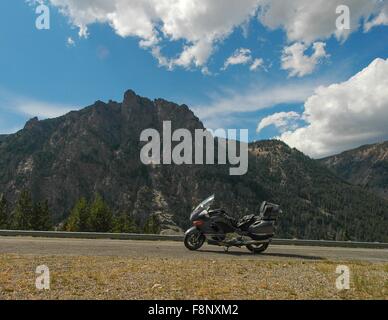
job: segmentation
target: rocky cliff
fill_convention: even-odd
[[[68,215],[71,208],[80,197],[92,198],[95,193],[100,193],[116,212],[124,211],[133,213],[140,225],[153,213],[159,213],[160,218],[167,225],[175,224],[183,228],[189,227],[189,215],[192,207],[210,194],[215,193],[219,204],[236,217],[257,211],[262,200],[268,200],[281,204],[284,212],[278,223],[278,236],[317,239],[387,241],[388,217],[388,202],[364,190],[345,181],[320,163],[278,141],[261,141],[249,145],[249,170],[245,176],[229,176],[229,165],[143,165],[138,154],[144,143],[139,141],[141,131],[147,128],[154,128],[161,132],[163,121],[170,120],[174,129],[185,128],[193,130],[204,126],[186,105],[179,105],[159,99],[153,101],[136,95],[133,91],[127,91],[122,102],[105,102],[98,101],[82,110],[71,112],[59,118],[40,121],[35,118],[29,121],[23,130],[0,139],[0,193],[4,193],[9,201],[14,203],[22,189],[30,189],[35,200],[47,199],[56,223],[63,221]]]

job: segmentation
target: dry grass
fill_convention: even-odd
[[[149,258],[90,257],[58,256],[0,255],[0,299],[387,299],[388,263],[345,263],[351,270],[351,290],[338,291],[335,286],[336,275],[335,270],[339,263],[329,262],[279,261],[237,260],[223,261],[204,259],[193,260]],[[50,268],[51,278],[51,290],[39,291],[35,288],[36,267],[43,264]]]

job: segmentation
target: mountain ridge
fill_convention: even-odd
[[[174,223],[185,229],[189,226],[189,214],[192,207],[212,193],[217,195],[218,203],[236,217],[257,211],[262,201],[267,200],[280,203],[285,213],[279,220],[278,236],[296,238],[377,241],[386,241],[388,202],[339,178],[319,161],[313,160],[282,142],[274,140],[260,141],[249,144],[249,168],[246,176],[229,176],[229,165],[144,165],[139,160],[140,149],[145,144],[139,141],[140,132],[149,127],[162,132],[163,121],[172,121],[173,130],[183,128],[191,130],[204,129],[203,124],[186,105],[180,105],[161,99],[152,100],[138,96],[133,91],[127,90],[121,103],[110,101],[106,103],[99,101],[79,111],[73,111],[58,118],[39,121],[33,117],[21,131],[6,137],[0,145],[0,193],[4,193],[10,202],[14,204],[22,189],[30,189],[35,200],[48,200],[55,222],[60,223],[66,218],[77,200],[82,197],[90,199],[97,193],[101,194],[115,212],[126,212],[134,216],[139,225],[143,224],[151,213],[160,213],[172,217]]]
[[[365,189],[375,193],[388,200],[388,141],[384,142],[364,145],[354,149],[345,151],[339,154],[321,159],[319,161],[326,166],[336,174],[351,183],[359,186]]]

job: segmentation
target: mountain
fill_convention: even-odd
[[[358,185],[387,199],[388,199],[388,142],[362,146],[356,149],[344,152],[338,155],[332,156],[321,160],[321,162],[339,176],[353,184]]]
[[[7,135],[3,134],[0,134],[0,143],[1,145],[2,141],[6,139]]]
[[[95,193],[100,193],[116,213],[129,212],[135,216],[137,224],[142,225],[152,212],[165,217],[172,217],[172,222],[186,229],[189,225],[189,215],[192,207],[214,192],[220,205],[236,217],[257,211],[262,201],[267,200],[281,204],[284,214],[279,218],[277,236],[296,238],[378,241],[387,241],[388,217],[388,202],[338,177],[322,164],[279,141],[262,141],[249,144],[249,169],[247,174],[242,176],[229,176],[229,165],[145,165],[141,163],[139,155],[144,142],[139,142],[140,133],[146,128],[154,128],[161,132],[163,121],[171,120],[173,129],[186,128],[191,131],[205,127],[186,105],[179,105],[160,99],[154,101],[138,96],[132,91],[127,91],[121,103],[110,101],[106,103],[99,101],[84,109],[72,112],[58,118],[40,121],[36,118],[29,120],[21,131],[7,136],[0,144],[0,193],[4,193],[10,203],[15,203],[20,191],[26,189],[31,190],[34,200],[48,200],[55,223],[65,220],[77,200],[81,197],[92,198]]]

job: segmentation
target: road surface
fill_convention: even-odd
[[[57,255],[92,256],[148,257],[176,258],[189,259],[205,258],[206,259],[226,259],[291,260],[324,260],[345,261],[350,260],[376,262],[388,262],[388,249],[373,249],[303,246],[275,245],[270,245],[265,253],[258,255],[254,255],[244,248],[231,248],[229,252],[225,253],[222,247],[212,246],[206,245],[198,251],[194,252],[188,251],[181,242],[163,241],[113,240],[100,239],[96,240],[92,239],[66,239],[44,238],[20,237],[0,237],[0,254]]]

